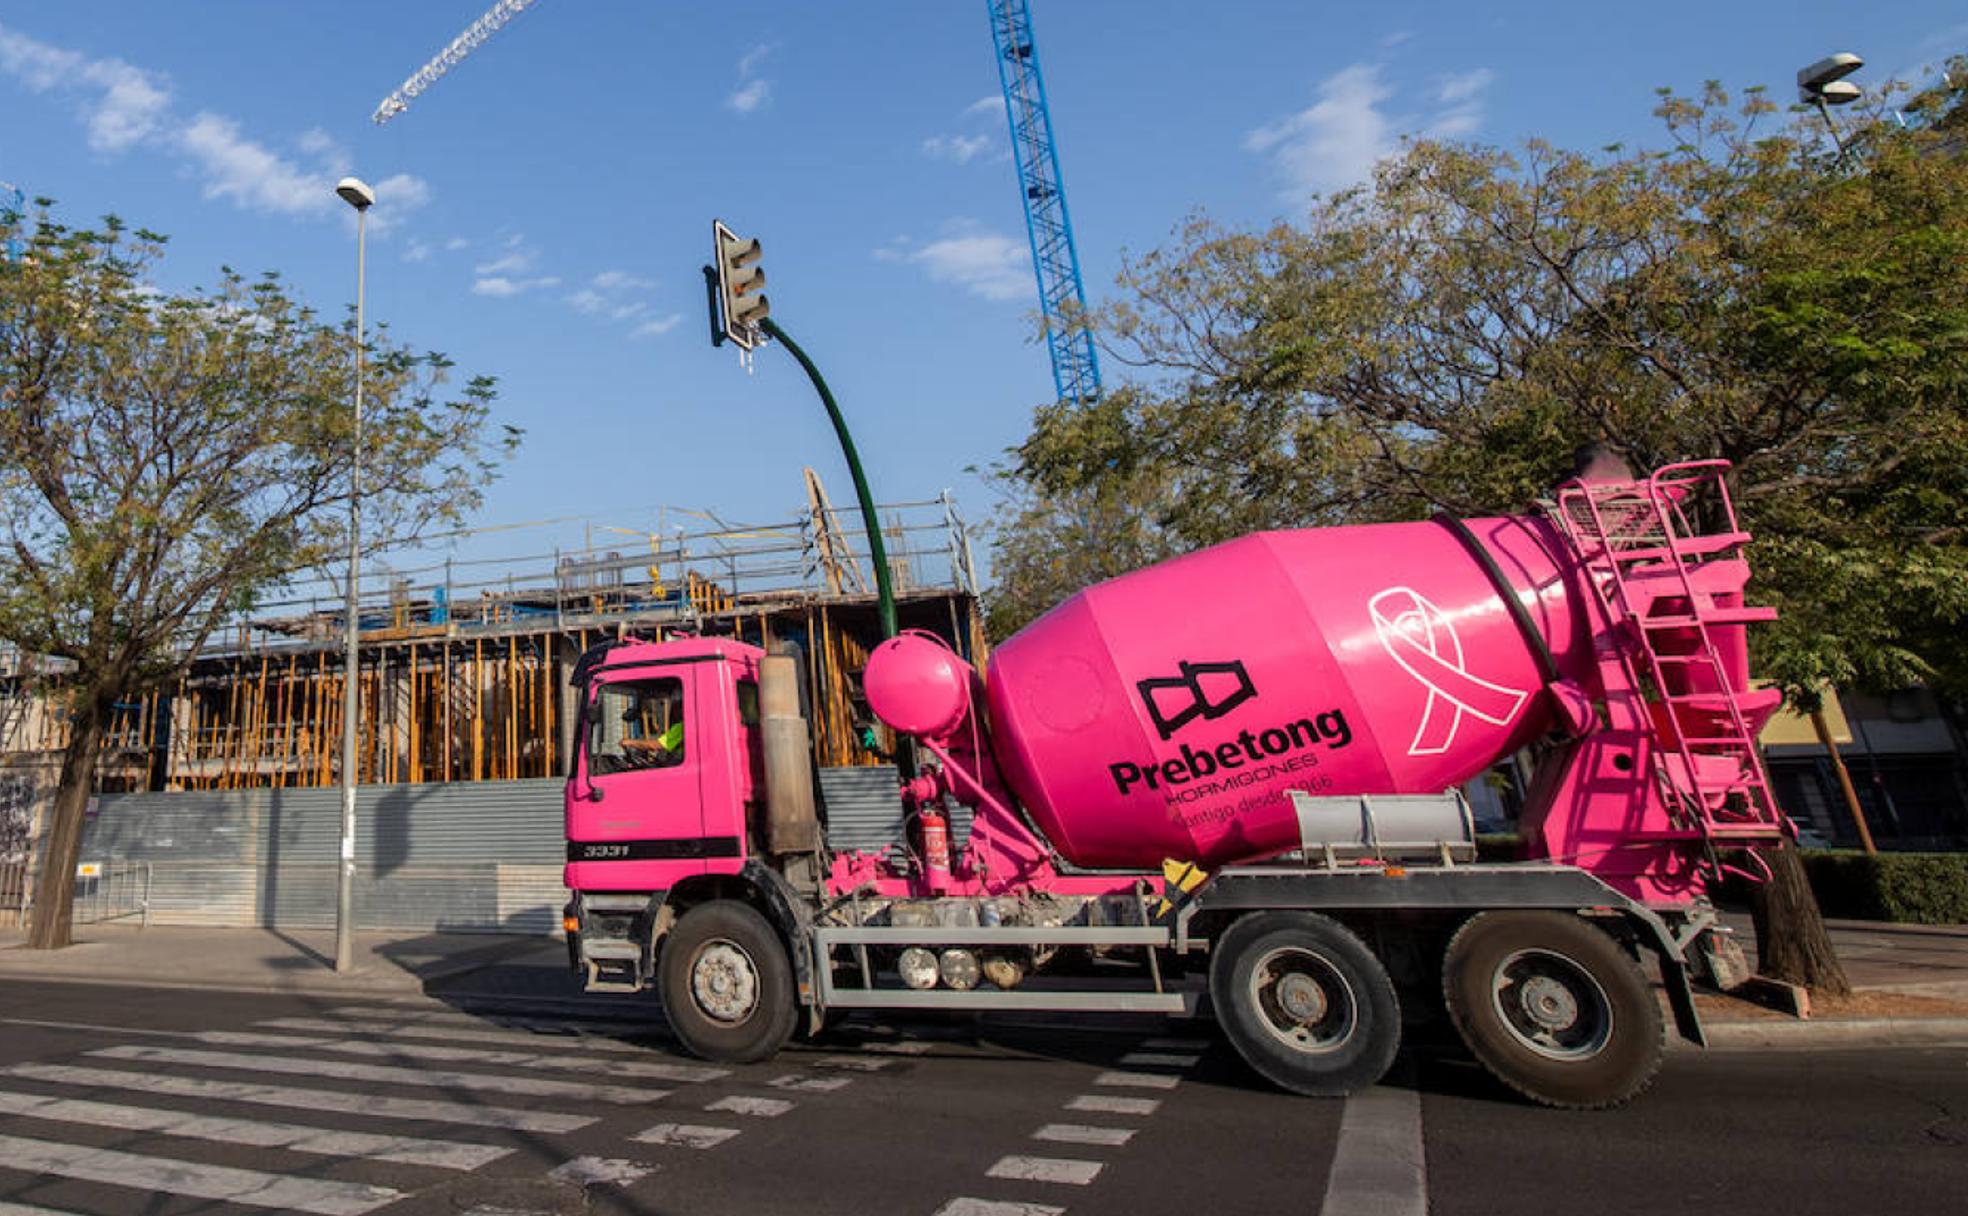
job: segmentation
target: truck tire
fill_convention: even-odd
[[[1549,911],[1499,911],[1479,914],[1465,923],[1450,942],[1444,958],[1443,985],[1447,1006],[1464,1043],[1484,1067],[1506,1085],[1535,1102],[1559,1108],[1594,1109],[1618,1106],[1645,1090],[1657,1072],[1663,1055],[1663,1019],[1653,991],[1635,961],[1610,935],[1575,914]]]
[[[793,1030],[797,1013],[792,972],[785,946],[766,918],[749,905],[733,900],[716,900],[694,907],[681,917],[664,941],[658,968],[661,997],[668,1023],[687,1049],[701,1058],[724,1063],[750,1063],[771,1057],[786,1043]]]
[[[1286,1090],[1313,1097],[1341,1097],[1378,1082],[1390,1066],[1399,1045],[1401,1022],[1398,998],[1386,969],[1357,936],[1335,921],[1309,912],[1270,912],[1247,916],[1235,922],[1211,947],[1210,997],[1218,1021],[1245,1061],[1262,1076]]]

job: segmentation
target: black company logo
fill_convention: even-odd
[[[1255,697],[1256,689],[1241,661],[1195,663],[1181,661],[1180,676],[1145,679],[1137,682],[1137,690],[1162,740],[1167,740],[1193,720],[1215,720]]]

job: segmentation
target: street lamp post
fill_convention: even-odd
[[[1858,99],[1863,94],[1859,85],[1843,79],[1863,66],[1862,57],[1848,52],[1839,52],[1799,69],[1796,76],[1799,101],[1817,108],[1829,130],[1842,162],[1846,147],[1829,109],[1833,106],[1842,106]]]
[[[358,216],[354,410],[349,517],[349,546],[345,619],[345,682],[342,763],[342,806],[339,854],[334,970],[343,974],[353,969],[354,892],[359,704],[357,675],[359,620],[358,614],[361,471],[363,416],[364,311],[366,256],[366,213],[375,200],[373,189],[355,177],[344,177],[335,188],[338,195],[356,210]]]

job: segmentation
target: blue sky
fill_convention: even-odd
[[[878,498],[924,498],[951,487],[973,520],[989,515],[990,493],[963,471],[1018,441],[1052,384],[1044,348],[1032,341],[1035,298],[983,0],[708,5],[627,0],[541,0],[386,127],[370,123],[375,105],[491,1],[0,3],[0,178],[56,199],[71,222],[112,212],[173,237],[160,282],[173,290],[212,282],[219,266],[279,270],[305,299],[331,314],[353,298],[353,227],[331,184],[355,171],[379,190],[370,230],[369,308],[398,338],[501,380],[500,417],[528,433],[479,517],[486,525],[579,514],[624,527],[654,526],[654,504],[712,508],[733,519],[784,520],[802,506],[801,465],[817,466],[841,503],[852,497],[824,416],[790,357],[767,350],[749,376],[706,338],[701,277],[713,216],[763,240],[774,315],[819,361],[851,418]],[[1032,0],[1033,15],[1088,292],[1106,297],[1125,252],[1154,249],[1192,209],[1237,226],[1302,215],[1308,194],[1355,182],[1405,135],[1424,132],[1512,145],[1534,135],[1581,147],[1654,141],[1653,88],[1765,83],[1786,97],[1795,67],[1837,49],[1866,56],[1865,84],[1968,47],[1959,3],[1530,3],[1337,5],[1279,0]]]

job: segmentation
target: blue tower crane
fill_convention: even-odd
[[[1014,155],[1058,399],[1075,403],[1098,398],[1102,389],[1093,338],[1080,324],[1086,309],[1083,281],[1072,234],[1027,0],[987,0]]]

